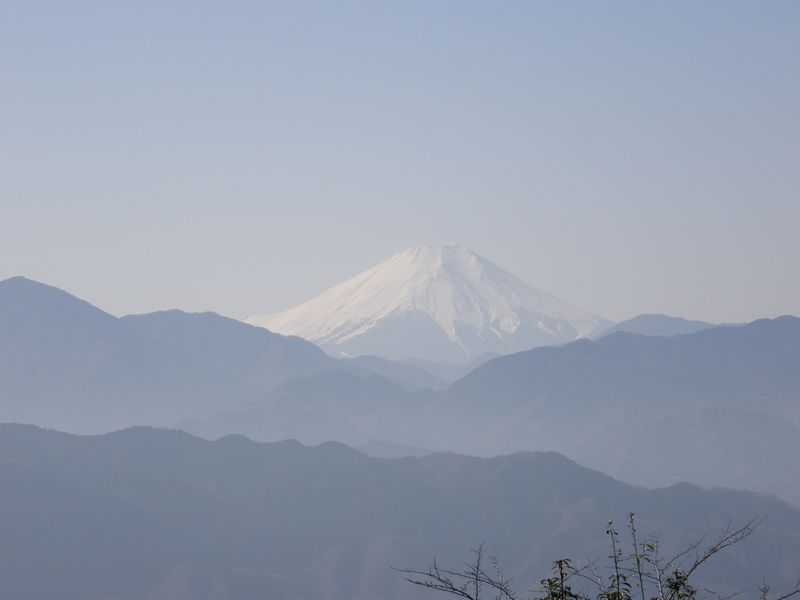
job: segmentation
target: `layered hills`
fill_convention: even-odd
[[[338,369],[363,376],[378,372],[407,389],[444,386],[436,377],[414,365],[396,365],[382,359],[335,360],[313,344],[297,337],[283,336],[212,313],[187,313],[176,310],[117,318],[62,290],[20,277],[0,281],[0,420],[24,422],[78,432],[99,432],[139,424],[165,425],[182,419],[204,415],[262,397],[271,387],[293,379]]]
[[[800,478],[793,462],[800,453],[800,320],[790,316],[738,326],[710,327],[689,334],[665,336],[631,334],[624,332],[475,361],[478,366],[449,386],[419,365],[376,357],[334,359],[306,340],[283,336],[211,313],[193,314],[173,311],[117,318],[55,288],[18,278],[0,282],[0,421],[28,423],[75,432],[102,432],[138,424],[179,426],[211,439],[236,432],[265,442],[291,438],[314,444],[334,440],[387,455],[447,450],[486,456],[523,450],[556,450],[584,464],[633,483],[663,485],[684,481],[770,492],[800,503]]]
[[[388,381],[325,373],[277,386],[257,401],[228,410],[202,422],[186,424],[191,430],[211,438],[237,431],[266,441],[292,437],[311,444],[333,439],[358,446],[374,439],[417,447],[489,455],[520,450],[558,450],[583,463],[629,481],[657,486],[682,481],[769,491],[800,502],[800,476],[793,464],[800,452],[800,319],[788,316],[772,320],[760,320],[741,327],[718,327],[673,337],[647,336],[619,332],[595,341],[586,340],[499,357],[482,364],[442,392],[424,391],[409,393]]]
[[[438,453],[421,459],[373,459],[336,443],[307,448],[293,441],[262,445],[235,435],[211,443],[177,431],[136,428],[100,436],[79,437],[20,425],[0,425],[0,532],[0,590],[4,597],[31,600],[104,598],[110,600],[220,600],[276,598],[299,600],[428,599],[390,567],[423,567],[436,555],[443,566],[456,566],[469,556],[469,548],[482,541],[492,548],[522,590],[535,588],[554,559],[570,556],[579,561],[608,554],[604,531],[609,518],[622,522],[630,510],[638,514],[642,535],[660,534],[666,556],[707,534],[713,538],[727,523],[742,524],[757,514],[768,517],[752,539],[708,563],[698,574],[697,583],[725,593],[754,589],[764,576],[778,590],[794,584],[800,562],[800,512],[775,499],[741,492],[709,491],[685,484],[654,490],[630,486],[551,453],[527,453],[484,459]]]

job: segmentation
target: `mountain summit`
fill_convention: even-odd
[[[314,342],[333,355],[373,354],[393,359],[413,357],[435,360],[465,361],[485,353],[508,353],[588,336],[610,324],[604,319],[574,307],[528,284],[465,247],[458,245],[426,245],[406,249],[374,267],[326,291],[314,299],[279,314],[250,317],[247,322],[284,334],[299,336]]]

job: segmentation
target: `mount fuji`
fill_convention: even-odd
[[[411,358],[456,362],[468,361],[487,353],[508,353],[588,337],[611,325],[607,320],[571,305],[528,284],[467,248],[459,245],[424,245],[405,249],[374,267],[324,292],[314,299],[281,313],[249,317],[246,322],[286,335],[295,335],[312,341],[333,355],[376,355],[395,360]]]

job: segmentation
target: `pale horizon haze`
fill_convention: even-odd
[[[29,2],[10,0],[0,5],[0,279],[21,275],[62,288],[116,315],[165,309],[210,310],[238,318],[287,309],[411,246],[430,243],[460,243],[540,289],[615,322],[642,313],[663,313],[716,322],[741,322],[800,311],[800,3],[794,2],[421,2],[153,2],[76,0]]]

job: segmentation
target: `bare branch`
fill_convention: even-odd
[[[634,552],[633,556],[635,563],[635,570],[638,580],[641,596],[641,600],[646,600],[645,595],[645,587],[644,580],[645,576],[643,568],[643,556],[640,554],[637,536],[637,531],[635,523],[635,514],[632,512],[629,513],[629,527],[631,534]]]
[[[775,600],[787,600],[787,599],[800,594],[800,581],[799,579],[794,588],[790,591],[774,599]],[[769,590],[768,586],[766,590]]]
[[[629,512],[628,523],[633,549],[632,553],[627,551],[610,520],[607,529],[611,551],[611,564],[599,570],[593,560],[576,569],[569,559],[556,560],[547,578],[540,580],[541,600],[631,600],[632,588],[631,581],[635,580],[639,588],[638,600],[695,600],[708,597],[718,600],[734,600],[741,592],[723,596],[705,588],[696,588],[692,585],[690,577],[713,556],[746,539],[756,531],[764,519],[758,515],[741,527],[735,529],[728,525],[714,542],[704,547],[707,537],[703,536],[667,561],[661,558],[659,537],[650,535],[645,542],[640,542],[634,514]],[[511,587],[511,580],[506,578],[495,555],[487,555],[483,544],[472,550],[474,558],[458,570],[440,568],[435,558],[428,570],[396,569],[410,583],[470,600],[522,600]],[[770,587],[764,582],[759,589],[761,600],[789,600],[800,594],[800,581],[792,590],[776,598],[769,598]],[[574,579],[585,581],[584,585],[573,588]],[[597,591],[587,596],[584,589],[590,589],[588,583]]]
[[[696,559],[686,572],[686,576],[688,577],[710,558],[716,554],[729,547],[739,543],[751,536],[759,525],[763,522],[764,517],[756,516],[743,526],[735,530],[731,530],[730,526],[723,531],[721,535],[715,543],[708,547],[700,557]]]

